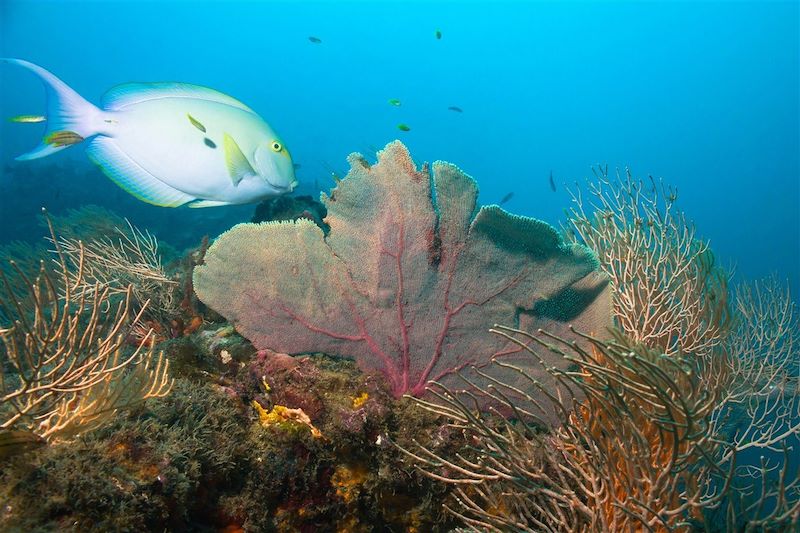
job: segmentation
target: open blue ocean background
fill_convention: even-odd
[[[505,209],[559,224],[571,200],[564,187],[589,175],[591,164],[629,167],[641,178],[651,174],[678,188],[680,205],[710,242],[720,260],[744,278],[759,278],[774,273],[791,282],[795,296],[800,288],[800,143],[798,2],[339,2],[165,2],[0,0],[0,56],[23,58],[47,68],[94,104],[111,86],[130,81],[181,81],[209,86],[236,97],[255,109],[281,134],[299,168],[300,195],[333,187],[330,172],[346,173],[346,156],[352,152],[368,153],[399,137],[418,161],[448,160],[478,180],[481,203],[495,203],[513,191]],[[36,162],[16,163],[12,159],[39,143],[42,126],[3,122],[0,126],[0,243],[40,236],[36,215],[42,205],[55,212],[89,203],[107,207],[177,246],[195,245],[204,233],[216,234],[252,216],[253,205],[199,210],[157,208],[137,201],[103,177],[77,146]],[[7,66],[0,68],[0,117],[44,112],[44,91],[31,73]],[[395,97],[403,103],[398,108],[387,103]],[[551,170],[558,190],[549,188]],[[397,130],[403,122],[411,131]]]

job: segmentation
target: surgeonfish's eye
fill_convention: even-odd
[[[270,144],[271,149],[275,152],[278,153],[282,151],[283,147],[281,143],[277,141],[272,141]]]

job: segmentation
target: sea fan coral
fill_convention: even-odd
[[[354,357],[363,370],[383,372],[396,396],[423,393],[429,380],[441,380],[471,364],[486,364],[492,357],[519,354],[520,346],[485,333],[496,321],[510,323],[526,328],[536,325],[562,331],[566,323],[578,323],[585,330],[601,334],[610,320],[605,277],[597,271],[598,261],[586,246],[565,244],[553,228],[538,220],[509,214],[495,205],[477,209],[477,183],[453,165],[441,161],[417,170],[406,148],[399,141],[387,145],[373,167],[358,155],[350,156],[351,171],[323,201],[327,209],[328,236],[311,221],[238,225],[223,235],[209,248],[204,264],[195,270],[194,286],[201,300],[230,320],[256,347],[290,353],[320,352]]]

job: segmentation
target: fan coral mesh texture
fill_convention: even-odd
[[[254,345],[292,354],[314,352],[354,357],[363,370],[381,372],[389,379],[394,395],[421,394],[429,380],[446,380],[455,370],[486,364],[495,356],[514,356],[521,347],[485,333],[496,322],[511,323],[523,328],[546,326],[559,332],[569,322],[600,334],[611,318],[605,277],[597,272],[598,261],[585,246],[565,244],[552,227],[538,220],[509,214],[496,206],[477,207],[477,183],[453,165],[436,161],[430,169],[417,170],[406,148],[397,140],[379,153],[378,162],[372,167],[359,155],[350,155],[351,171],[323,201],[328,210],[329,236],[309,221],[236,225],[209,248],[204,265],[195,269],[194,286],[201,300],[231,321]]]

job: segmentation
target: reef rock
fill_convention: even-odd
[[[477,183],[451,163],[437,162],[417,170],[405,146],[396,140],[378,154],[378,161],[372,167],[357,153],[348,157],[352,169],[328,197],[323,195],[330,230],[327,236],[310,220],[237,225],[219,237],[206,252],[205,263],[194,270],[194,286],[201,300],[228,319],[255,347],[293,354],[321,352],[355,358],[362,371],[384,373],[395,395],[424,393],[428,380],[449,381],[458,370],[485,365],[494,357],[517,358],[521,348],[487,331],[497,322],[525,329],[544,328],[564,335],[570,323],[588,333],[600,333],[610,322],[607,280],[598,271],[598,261],[587,247],[566,244],[554,228],[539,220],[513,215],[494,205],[477,208]],[[552,364],[565,366],[566,362],[553,359]]]

